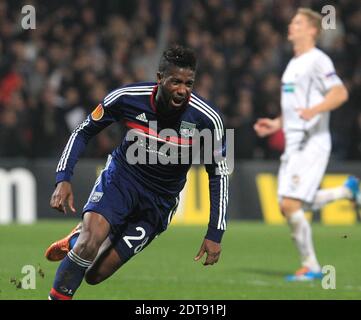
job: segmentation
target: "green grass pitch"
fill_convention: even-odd
[[[361,299],[361,225],[332,227],[313,224],[314,240],[320,262],[324,265],[333,265],[336,269],[336,289],[322,289],[321,281],[297,283],[287,283],[284,279],[285,275],[293,272],[299,266],[298,256],[289,235],[288,226],[269,226],[262,223],[238,222],[230,222],[222,243],[223,249],[219,263],[211,267],[204,267],[201,263],[192,261],[201,244],[206,227],[198,226],[187,227],[179,226],[172,226],[143,251],[132,259],[114,275],[99,285],[91,286],[83,282],[74,299],[209,299],[214,300],[233,299]],[[46,299],[53,280],[58,263],[47,262],[43,257],[44,251],[49,244],[68,233],[76,222],[52,221],[44,221],[31,226],[22,226],[16,225],[0,226],[0,299]],[[24,289],[16,287],[16,282],[24,276],[21,272],[23,265],[31,265],[42,270],[36,273],[36,289]]]

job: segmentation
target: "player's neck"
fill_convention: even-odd
[[[315,47],[315,43],[314,41],[310,41],[304,40],[306,41],[299,41],[295,43],[293,43],[293,49],[295,58],[296,57],[301,55],[311,50]]]
[[[174,110],[170,108],[168,104],[164,103],[164,101],[162,98],[161,92],[158,87],[155,99],[155,102],[157,111],[158,119],[160,122],[160,126],[162,127],[171,126],[176,122],[183,112],[185,108],[183,108],[179,110]]]

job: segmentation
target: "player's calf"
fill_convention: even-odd
[[[111,242],[108,237],[104,242],[99,250],[98,256],[97,256],[92,265],[86,272],[85,277],[86,282],[91,285],[95,285],[98,284],[106,279],[116,272],[123,264],[119,255],[114,248]]]
[[[96,256],[101,245],[108,235],[110,228],[109,224],[104,217],[96,213],[91,212],[85,214],[83,220],[83,227],[75,246],[62,261],[57,271],[53,286],[48,297],[51,299],[71,299],[83,280],[86,271],[92,264]]]

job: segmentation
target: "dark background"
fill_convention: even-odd
[[[331,124],[333,145],[332,158],[336,160],[361,160],[361,54],[360,50],[361,8],[359,1],[275,0],[242,1],[222,0],[175,0],[171,1],[147,0],[113,0],[91,1],[84,0],[52,1],[0,1],[0,157],[58,158],[71,132],[104,97],[109,91],[127,83],[154,79],[161,52],[170,44],[179,43],[194,48],[199,59],[199,64],[195,90],[223,111],[226,128],[235,128],[235,155],[237,159],[278,159],[283,147],[282,133],[266,139],[257,139],[252,127],[256,119],[265,116],[274,117],[279,115],[280,77],[292,54],[291,47],[286,40],[287,25],[299,6],[310,7],[320,13],[323,5],[335,5],[337,21],[336,30],[324,31],[318,44],[334,61],[337,71],[350,92],[350,99],[344,106],[332,113]],[[114,125],[98,135],[91,143],[83,156],[92,158],[103,158],[119,143],[124,129],[122,125]],[[23,30],[21,26],[21,7],[26,4],[33,5],[36,10],[36,30]]]

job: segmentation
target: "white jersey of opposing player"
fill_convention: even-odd
[[[286,141],[286,145],[285,156],[293,152],[302,148],[306,140],[313,140],[308,142],[316,145],[325,151],[330,153],[331,147],[331,140],[329,130],[329,112],[324,112],[316,116],[309,121],[303,120],[297,113],[297,108],[310,108],[320,103],[331,87],[342,84],[342,82],[337,75],[333,64],[330,58],[322,51],[317,48],[313,48],[307,52],[290,60],[282,77],[281,101],[283,125]]]

